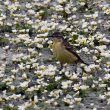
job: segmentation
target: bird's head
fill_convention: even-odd
[[[48,36],[54,41],[61,41],[65,38],[63,38],[63,34],[62,33],[57,31],[58,32],[54,32],[51,36]]]

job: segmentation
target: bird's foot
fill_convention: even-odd
[[[59,70],[60,72],[63,68],[63,66],[60,66]]]
[[[62,63],[58,69],[60,72],[63,68],[63,66]]]

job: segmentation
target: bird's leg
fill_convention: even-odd
[[[72,65],[76,68],[74,70],[76,74],[77,72],[77,63],[76,62]]]
[[[75,71],[79,77],[80,78],[82,78],[83,73],[81,68],[79,66],[77,62],[76,64],[76,71]]]
[[[75,73],[77,73],[77,62],[75,65]]]
[[[60,63],[60,67],[59,71],[61,71],[63,69],[63,65],[64,64]]]

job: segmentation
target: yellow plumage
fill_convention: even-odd
[[[62,42],[56,39],[53,40],[52,50],[53,48],[53,53],[57,60],[59,60],[61,64],[66,64],[64,63],[73,64],[77,59],[78,58],[66,49]]]

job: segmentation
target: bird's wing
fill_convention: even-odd
[[[71,46],[64,38],[64,42],[63,42],[66,49],[70,52],[75,56],[77,57],[78,61],[81,61],[79,62],[86,64],[87,65],[89,65],[85,63],[75,51],[73,48],[72,44]]]

